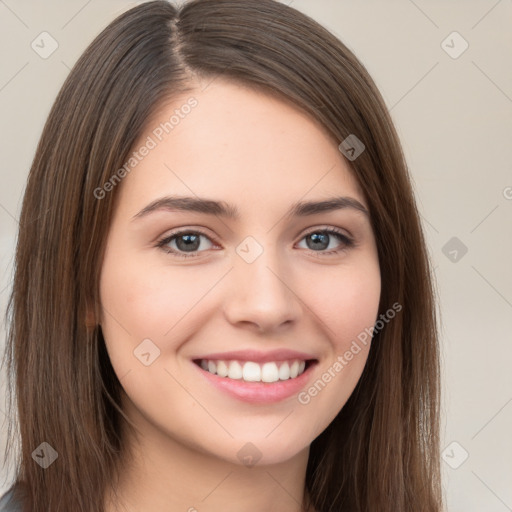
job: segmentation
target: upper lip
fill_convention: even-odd
[[[203,359],[210,360],[229,360],[248,361],[261,363],[275,361],[302,360],[306,361],[316,359],[313,355],[302,352],[295,351],[287,349],[277,349],[272,351],[244,350],[213,353],[191,358],[194,360],[199,360]]]

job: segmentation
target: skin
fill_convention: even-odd
[[[327,427],[349,398],[366,365],[369,343],[307,404],[299,403],[296,395],[273,404],[248,404],[218,390],[200,376],[191,359],[195,355],[243,349],[267,350],[288,348],[313,354],[318,360],[306,387],[311,386],[350,346],[357,335],[376,322],[381,286],[377,250],[369,216],[350,207],[292,219],[284,215],[295,201],[323,200],[337,195],[352,197],[368,208],[364,195],[333,138],[315,121],[286,102],[218,78],[203,91],[198,87],[158,110],[136,148],[193,95],[199,103],[118,185],[116,207],[110,228],[100,281],[101,325],[111,362],[124,390],[122,408],[138,430],[138,438],[126,437],[127,454],[118,488],[118,506],[106,495],[106,510],[207,512],[230,509],[245,512],[277,511],[300,512],[310,443]],[[203,197],[228,202],[241,210],[239,221],[198,213],[162,210],[134,220],[133,216],[158,197],[171,194]],[[175,229],[206,232],[195,257],[183,258],[166,252],[156,244]],[[306,235],[334,227],[356,240],[355,247],[347,247],[331,234],[328,249],[308,248]],[[263,253],[250,264],[238,255],[235,248],[249,235],[263,247]],[[157,346],[161,354],[147,367],[132,352],[146,338]],[[255,466],[245,466],[236,453],[250,441],[262,456]],[[180,251],[176,238],[166,246]],[[338,255],[321,253],[338,249]]]

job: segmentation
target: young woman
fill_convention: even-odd
[[[275,0],[194,0],[178,8],[165,1],[147,2],[121,15],[95,39],[71,71],[49,115],[30,171],[21,214],[14,285],[8,311],[9,330],[6,357],[11,381],[11,435],[8,455],[16,461],[16,481],[4,500],[4,510],[45,511],[268,511],[440,512],[442,504],[439,461],[439,366],[435,311],[429,261],[404,157],[386,106],[364,67],[338,39],[305,15]],[[21,441],[19,454],[14,451],[17,430]]]

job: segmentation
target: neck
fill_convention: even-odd
[[[192,512],[215,511],[228,509],[243,512],[279,511],[284,512],[304,512],[303,501],[309,447],[288,460],[276,464],[247,466],[228,460],[220,459],[196,447],[185,445],[166,435],[154,426],[138,417],[135,422],[140,434],[136,440],[124,431],[126,450],[124,460],[120,465],[120,479],[116,489],[116,498],[110,491],[105,498],[105,512],[166,512],[173,511]]]

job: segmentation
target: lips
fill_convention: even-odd
[[[287,398],[303,388],[311,373],[311,369],[318,361],[313,355],[284,349],[265,352],[251,350],[204,354],[193,358],[193,362],[207,381],[223,391],[241,400],[248,402],[274,402]]]

